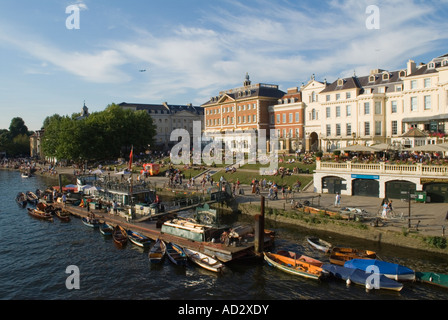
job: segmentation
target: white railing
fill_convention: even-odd
[[[384,174],[418,175],[419,176],[448,176],[448,166],[438,165],[425,165],[419,164],[407,165],[399,164],[401,165],[387,164],[383,162],[375,163],[353,163],[349,161],[343,163],[331,162],[323,162],[318,160],[316,163],[316,172],[322,171],[326,171],[350,173],[359,173]]]

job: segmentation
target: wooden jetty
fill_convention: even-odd
[[[120,225],[125,228],[133,229],[154,240],[161,239],[168,242],[172,242],[184,247],[192,249],[215,257],[223,262],[230,262],[241,258],[258,257],[262,257],[264,248],[272,245],[274,240],[273,235],[265,232],[264,227],[264,214],[257,215],[254,222],[255,228],[255,233],[253,239],[248,238],[248,241],[241,241],[236,244],[226,245],[222,243],[214,242],[193,241],[185,238],[164,233],[161,231],[160,224],[155,221],[129,221],[119,216],[110,214],[97,210],[92,210],[88,211],[84,208],[72,206],[68,206],[63,209],[80,218],[85,217],[89,214],[94,213],[96,218],[113,225]],[[165,215],[176,212],[175,210],[164,213]],[[264,197],[262,197],[262,206],[264,209]],[[58,207],[62,204],[56,204]]]

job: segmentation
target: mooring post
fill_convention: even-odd
[[[255,250],[255,254],[260,257],[263,253],[264,249],[264,228],[265,206],[265,197],[261,195],[261,214],[257,214],[255,217],[255,244],[254,242]]]

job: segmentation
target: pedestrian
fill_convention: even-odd
[[[62,200],[64,208],[66,207],[66,205],[67,197],[65,193],[62,195]]]
[[[387,214],[389,209],[389,206],[387,202],[386,201],[383,205],[382,216],[383,219],[386,219],[387,218]]]
[[[341,203],[341,195],[338,193],[336,193],[335,202],[335,207],[340,207]]]

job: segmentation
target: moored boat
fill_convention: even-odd
[[[101,234],[105,236],[112,236],[114,228],[113,226],[108,224],[108,223],[105,222],[101,224],[99,228]]]
[[[327,253],[331,250],[332,246],[332,244],[326,241],[316,237],[308,237],[307,240],[308,243],[314,248],[323,252]]]
[[[416,272],[415,274],[418,281],[438,286],[448,288],[448,274],[445,274],[433,272]]]
[[[149,247],[150,243],[151,243],[151,239],[148,237],[132,230],[127,230],[127,233],[130,241],[134,244],[140,247],[145,248]]]
[[[112,234],[114,242],[118,245],[120,246],[124,246],[127,243],[128,237],[127,233],[125,229],[119,225],[115,226]]]
[[[57,210],[56,209],[55,214],[62,222],[69,222],[71,220],[70,215],[70,213],[66,211],[62,210]]]
[[[376,252],[369,250],[361,250],[353,248],[339,247],[335,247],[331,249],[329,260],[330,258],[330,263],[338,265],[343,266],[345,262],[354,259],[376,259]]]
[[[347,284],[353,283],[359,285],[364,286],[368,289],[384,289],[388,290],[399,291],[403,288],[403,284],[387,277],[383,275],[374,275],[361,269],[349,268],[342,266],[331,264],[324,264],[322,268],[328,272],[333,276],[338,279],[345,280]]]
[[[281,255],[269,252],[264,252],[264,258],[268,264],[280,270],[290,274],[316,280],[320,279],[326,274],[321,267],[316,266],[312,264],[295,259],[291,258]]]
[[[168,257],[170,261],[177,265],[186,265],[187,257],[187,256],[182,248],[176,244],[171,242],[166,244],[166,252]]]
[[[19,192],[16,197],[16,201],[19,206],[23,208],[25,208],[27,204],[27,198],[24,192]]]
[[[148,255],[149,259],[151,263],[160,263],[165,255],[166,251],[166,246],[165,242],[160,239],[157,239],[157,240],[153,246],[153,248],[152,246]]]
[[[26,196],[28,203],[35,205],[37,204],[39,200],[37,196],[32,192],[31,191],[27,191],[26,194]]]
[[[290,251],[281,250],[276,252],[277,254],[293,259],[301,261],[314,265],[318,267],[322,267],[323,263],[322,261],[315,259],[311,257],[294,252]]]
[[[85,225],[92,228],[99,228],[100,224],[100,222],[95,218],[88,217],[84,217],[83,216],[82,221],[84,224]]]
[[[344,267],[353,268],[357,268],[365,271],[370,272],[374,271],[387,277],[394,280],[401,281],[411,281],[415,280],[415,272],[411,269],[401,265],[394,263],[379,260],[375,259],[353,259],[344,263]]]
[[[189,259],[196,264],[207,270],[219,273],[219,272],[223,272],[225,265],[218,260],[212,257],[197,251],[188,248],[184,248],[184,251]]]
[[[53,216],[49,213],[39,210],[40,209],[27,208],[28,213],[32,216],[36,218],[48,221],[53,221]]]

